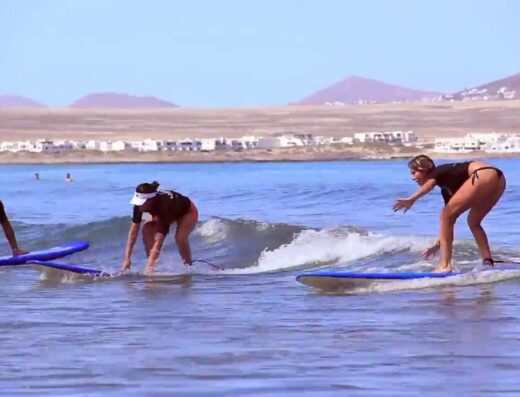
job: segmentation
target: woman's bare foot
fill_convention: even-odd
[[[452,271],[452,267],[451,265],[447,265],[439,264],[435,269],[434,271],[435,273],[450,272]]]
[[[13,254],[13,256],[17,256],[27,254],[30,252],[20,248],[16,248],[12,250]]]

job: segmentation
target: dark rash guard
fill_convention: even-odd
[[[157,231],[165,235],[168,234],[171,224],[177,221],[189,212],[191,207],[191,200],[187,197],[180,194],[174,191],[161,191],[151,200],[154,200],[151,209],[147,211],[157,219]],[[138,206],[134,206],[132,221],[134,223],[141,223],[143,211]]]
[[[440,165],[435,168],[433,177],[438,185],[441,189],[441,193],[446,204],[460,188],[469,178],[468,169],[471,162],[463,162],[461,163],[453,163]]]

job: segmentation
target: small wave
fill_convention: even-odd
[[[520,269],[508,269],[504,270],[496,269],[488,270],[469,272],[463,274],[451,276],[446,278],[426,278],[414,280],[405,280],[376,283],[369,287],[357,289],[351,292],[358,293],[384,293],[429,288],[435,288],[453,286],[466,286],[492,283],[504,281],[520,277]]]
[[[227,270],[220,274],[254,274],[328,267],[339,270],[379,272],[392,271],[429,271],[435,266],[436,258],[429,261],[419,261],[422,250],[431,244],[435,237],[396,235],[391,236],[369,232],[357,226],[349,225],[323,229],[283,223],[272,223],[246,219],[211,218],[200,222],[192,236],[191,243],[194,259],[203,259]],[[130,221],[130,217],[116,217],[103,221],[92,222],[81,225],[35,225],[17,224],[17,238],[20,231],[20,246],[31,249],[55,245],[72,240],[88,240],[92,243],[90,249],[75,255],[70,261],[111,272],[119,269],[125,247]],[[158,270],[171,270],[182,265],[171,231],[165,244],[158,265]],[[475,260],[479,258],[478,250],[473,240],[456,241],[454,248],[454,265]],[[135,246],[133,261],[138,270],[146,261],[140,238]],[[494,255],[498,258],[515,258],[519,252],[503,249],[494,249]]]
[[[375,255],[380,256],[384,254],[408,251],[418,252],[425,247],[425,238],[385,236],[363,232],[351,227],[343,227],[342,228],[315,230],[303,230],[290,242],[272,250],[267,249],[263,250],[256,265],[247,269],[235,270],[235,272],[246,273],[260,273],[284,270],[321,267],[335,263],[352,262]]]

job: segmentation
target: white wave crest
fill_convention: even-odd
[[[203,223],[196,229],[196,233],[197,233],[208,242],[215,243],[224,240],[227,236],[229,231],[229,227],[226,223],[221,220],[216,218],[213,218],[208,220]]]
[[[346,262],[358,260],[372,255],[405,250],[409,250],[413,252],[420,252],[429,244],[430,240],[423,237],[397,236],[384,236],[376,234],[368,234],[358,233],[341,229],[325,229],[321,230],[305,230],[299,233],[294,240],[273,250],[264,250],[260,255],[257,266],[241,269],[233,269],[232,273],[261,273],[300,267],[310,264],[328,264],[338,262]]]

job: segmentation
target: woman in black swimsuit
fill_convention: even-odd
[[[441,227],[438,242],[423,253],[426,259],[441,250],[440,262],[435,271],[452,271],[452,249],[454,234],[454,225],[458,217],[469,209],[467,221],[478,246],[484,263],[492,266],[494,262],[492,258],[487,237],[481,223],[485,217],[497,203],[505,191],[506,185],[506,180],[502,171],[486,163],[479,161],[445,164],[436,167],[431,158],[425,155],[420,155],[413,158],[408,164],[414,181],[420,186],[417,192],[409,198],[397,200],[393,206],[394,212],[403,209],[405,213],[418,199],[428,193],[436,186],[440,186],[445,205],[440,214]]]
[[[130,227],[122,270],[129,270],[131,266],[131,256],[139,231],[143,213],[147,212],[152,216],[144,224],[142,232],[146,254],[148,259],[145,270],[146,275],[153,273],[155,263],[159,256],[165,238],[172,224],[176,223],[175,239],[181,256],[185,265],[191,265],[192,261],[191,250],[189,242],[189,236],[196,226],[198,219],[198,212],[196,206],[189,198],[170,190],[164,191],[158,190],[159,182],[139,184],[136,189],[135,193],[130,203],[134,205],[132,223]]]
[[[4,208],[2,201],[0,201],[0,223],[4,231],[6,237],[12,250],[13,255],[19,255],[28,253],[29,252],[19,248],[15,235],[15,233],[9,221]]]

